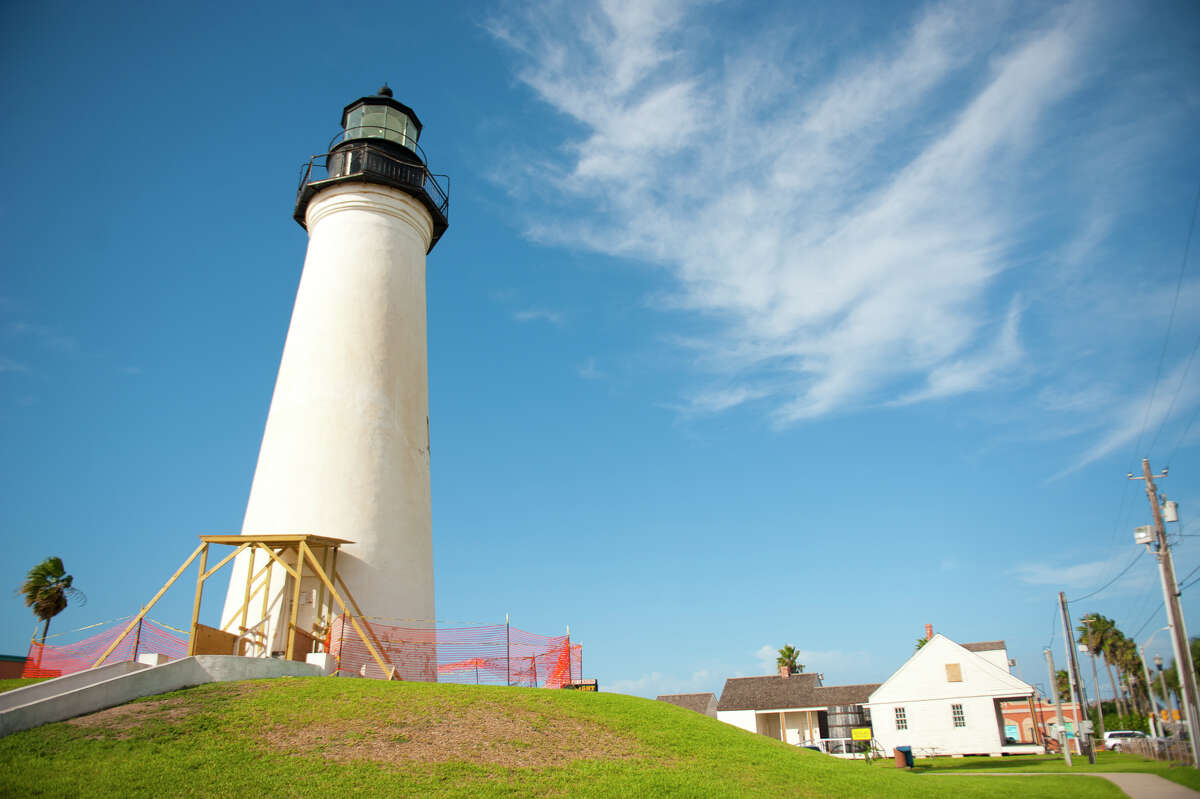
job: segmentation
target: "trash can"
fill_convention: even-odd
[[[897,746],[894,751],[894,755],[896,767],[901,768],[911,768],[915,765],[911,746]]]

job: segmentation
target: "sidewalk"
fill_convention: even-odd
[[[1184,786],[1153,774],[1139,773],[1089,772],[1071,774],[1044,772],[1025,772],[985,773],[964,771],[964,772],[943,772],[932,774],[936,776],[987,776],[991,777],[1024,776],[1028,777],[1043,776],[1069,776],[1106,778],[1122,790],[1132,799],[1200,799],[1200,793]]]
[[[1200,797],[1200,793],[1184,786],[1153,774],[1097,772],[1093,775],[1109,779],[1133,799],[1193,799]]]

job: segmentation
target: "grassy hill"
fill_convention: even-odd
[[[1103,780],[1063,776],[1029,777],[946,777],[908,773],[883,762],[844,761],[767,739],[664,703],[615,694],[323,678],[285,679],[208,685],[163,695],[0,739],[0,796],[257,796],[588,797],[914,797],[1120,797],[1122,792]]]

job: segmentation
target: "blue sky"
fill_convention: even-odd
[[[0,460],[3,585],[16,586],[33,562],[59,554],[90,600],[55,619],[52,632],[134,613],[193,548],[197,533],[239,530],[307,241],[291,216],[299,166],[335,134],[342,106],[386,82],[421,116],[431,169],[451,175],[451,228],[427,260],[437,612],[445,624],[504,621],[552,635],[569,624],[602,688],[642,694],[719,689],[725,677],[767,672],[775,648],[792,643],[829,684],[881,681],[904,661],[926,622],[957,641],[1005,639],[1026,680],[1045,682],[1044,646],[1063,659],[1055,602],[1099,590],[1137,556],[1131,529],[1150,520],[1142,485],[1125,479],[1144,456],[1172,471],[1160,488],[1182,508],[1176,559],[1181,577],[1200,566],[1200,365],[1192,361],[1200,331],[1199,241],[1184,258],[1200,184],[1200,16],[1192,3],[955,3],[909,4],[659,3],[340,5],[43,4],[10,8],[0,35],[6,190],[0,198]],[[1106,614],[1142,641],[1164,623],[1154,561],[1144,555],[1119,580],[1071,609]],[[0,652],[23,652],[35,622],[16,597],[0,603]],[[151,615],[183,626],[192,600],[184,585]],[[1183,592],[1186,612],[1197,612],[1197,589]]]

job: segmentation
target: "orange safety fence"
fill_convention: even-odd
[[[582,678],[582,647],[563,636],[543,636],[503,624],[460,628],[418,628],[393,626],[371,621],[370,626],[384,659],[396,668],[395,676],[403,680],[558,688],[571,681]],[[336,617],[330,629],[329,650],[337,659],[339,674],[382,678],[387,676],[379,666],[347,617]]]
[[[97,659],[128,626],[128,621],[121,621],[87,638],[68,644],[43,644],[35,640],[31,642],[21,677],[57,677],[85,670],[95,665]],[[164,655],[173,660],[185,656],[188,646],[187,635],[145,617],[105,659],[102,665],[135,660],[140,654],[155,653]]]

